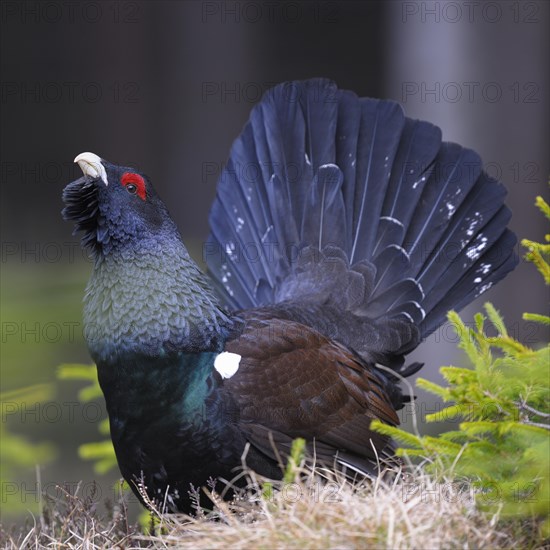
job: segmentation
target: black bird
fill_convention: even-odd
[[[114,165],[89,152],[75,158],[85,176],[65,187],[63,215],[84,233],[83,244],[92,251],[96,262],[86,290],[84,316],[89,349],[96,363],[109,414],[112,439],[122,474],[132,487],[142,482],[150,499],[167,500],[170,510],[191,512],[190,486],[203,487],[209,479],[232,479],[240,468],[246,447],[246,465],[264,476],[281,478],[278,454],[285,456],[293,439],[300,436],[315,445],[316,461],[368,473],[374,471],[376,456],[392,452],[389,440],[370,430],[371,418],[397,425],[396,410],[404,404],[397,378],[415,373],[421,364],[404,365],[404,357],[443,322],[449,309],[460,309],[504,277],[516,264],[515,237],[506,227],[511,213],[503,204],[505,188],[484,172],[477,153],[441,139],[440,129],[430,123],[407,118],[395,102],[361,98],[323,78],[282,84],[267,92],[233,146],[210,215],[211,234],[204,251],[210,274],[205,276],[190,257],[171,218],[147,177],[134,169]]]

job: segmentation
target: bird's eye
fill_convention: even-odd
[[[140,174],[129,172],[127,172],[122,175],[120,182],[126,189],[129,193],[133,195],[137,195],[141,200],[145,201],[147,197],[146,188],[146,184],[144,179]]]

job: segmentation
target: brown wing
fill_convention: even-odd
[[[375,417],[394,426],[399,420],[385,390],[383,382],[354,354],[339,344],[328,339],[309,327],[292,321],[269,318],[268,313],[246,312],[246,325],[239,337],[227,343],[226,350],[242,356],[237,373],[223,383],[240,410],[240,426],[252,442],[266,453],[272,445],[271,438],[286,447],[294,437],[302,437],[315,442],[322,449],[332,449],[329,455],[334,455],[334,451],[350,452],[361,457],[375,458],[372,443],[380,453],[388,445],[388,439],[370,430],[370,421]]]

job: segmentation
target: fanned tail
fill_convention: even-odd
[[[217,196],[210,215],[211,232],[206,257],[212,277],[230,308],[244,309],[271,305],[280,315],[304,322],[345,344],[367,359],[400,369],[405,355],[443,322],[449,309],[460,309],[505,276],[518,262],[513,250],[517,238],[506,228],[511,212],[504,206],[505,188],[483,172],[478,154],[455,144],[442,142],[439,128],[426,122],[407,119],[398,103],[358,97],[350,91],[340,90],[328,79],[284,83],[267,92],[233,146],[230,157],[219,182]]]

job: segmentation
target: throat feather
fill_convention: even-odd
[[[132,350],[156,356],[175,350],[183,350],[194,352],[221,349],[232,322],[221,309],[204,276],[182,246],[167,244],[162,249],[158,248],[131,257],[127,254],[113,254],[99,258],[96,263],[86,291],[84,313],[85,335],[94,360],[108,359]]]

